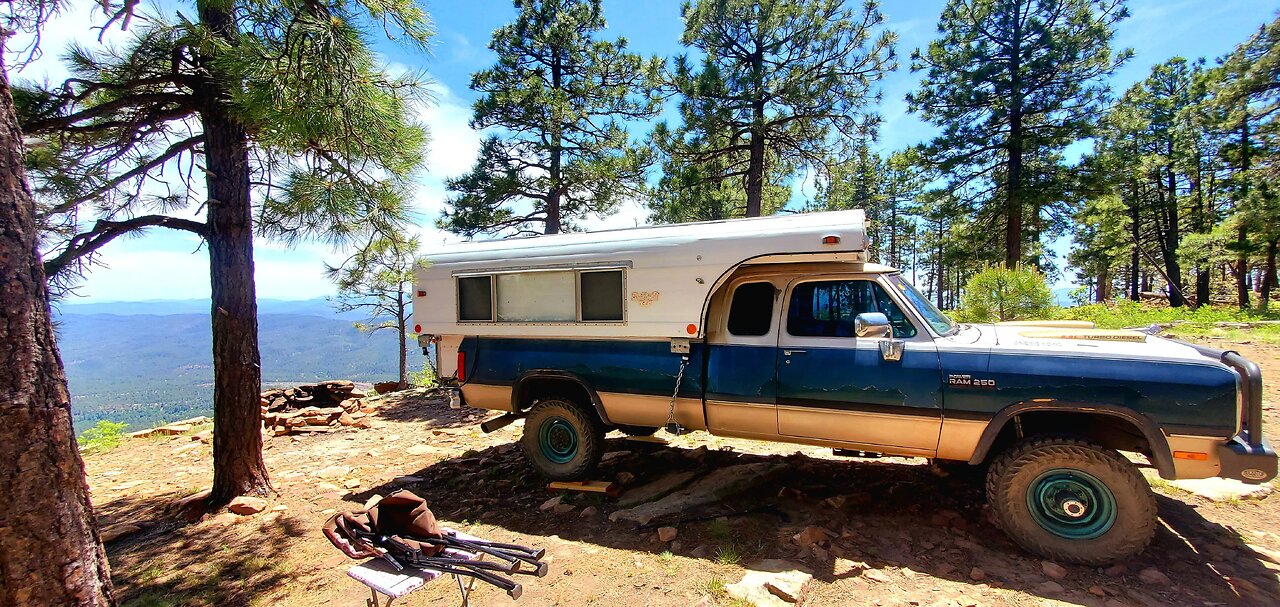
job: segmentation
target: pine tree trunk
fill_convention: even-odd
[[[746,217],[759,217],[762,213],[763,179],[765,159],[765,142],[762,134],[753,129],[749,151],[749,161],[747,177],[746,200]],[[759,121],[763,121],[763,102],[758,102],[759,108],[758,112],[760,116]]]
[[[213,441],[214,476],[209,505],[218,507],[243,494],[266,495],[271,489],[262,451],[260,399],[261,379],[253,253],[252,211],[247,137],[244,127],[230,114],[225,93],[221,89],[216,65],[211,62],[204,66],[214,76],[203,84],[200,96],[206,168],[208,243],[210,260],[215,422]],[[215,34],[233,45],[239,36],[232,15],[224,9],[225,4],[211,0],[198,2],[200,19]]]
[[[1099,273],[1097,277],[1096,297],[1095,301],[1099,303],[1108,301],[1110,297],[1110,274],[1108,268],[1103,268]]]
[[[1140,300],[1140,248],[1141,236],[1139,207],[1135,202],[1130,205],[1131,233],[1131,238],[1133,242],[1133,248],[1131,252],[1129,283],[1129,299],[1136,302]]]
[[[1168,224],[1165,237],[1164,258],[1169,285],[1168,291],[1170,307],[1181,307],[1185,305],[1186,301],[1182,291],[1183,285],[1181,268],[1177,255],[1178,248],[1180,243],[1179,213],[1175,173],[1170,163],[1166,172],[1166,186],[1168,191],[1167,210]],[[1173,159],[1174,150],[1173,143],[1169,142],[1167,148],[1168,158]]]
[[[1261,284],[1260,301],[1259,305],[1262,310],[1268,309],[1270,299],[1272,292],[1277,285],[1277,249],[1280,244],[1277,239],[1273,239],[1267,243],[1266,256],[1266,263]]]
[[[38,237],[34,217],[35,206],[25,180],[24,149],[2,56],[0,52],[0,285],[0,426],[0,605],[19,607],[55,605],[107,606],[115,604],[106,556],[98,536],[83,465],[74,436],[66,378],[54,338],[43,273],[37,250]]]
[[[550,135],[549,164],[549,172],[550,190],[545,197],[545,209],[544,234],[556,234],[562,231],[562,218],[561,207],[563,150],[561,148],[561,133],[556,126]],[[552,90],[561,91],[562,72],[560,50],[555,48],[551,69]]]
[[[1011,77],[1011,103],[1009,114],[1008,156],[1007,161],[1005,214],[1006,218],[1005,235],[1005,266],[1014,269],[1022,260],[1022,230],[1023,210],[1022,189],[1023,157],[1023,103],[1021,87],[1021,33],[1022,17],[1020,13],[1023,8],[1020,3],[1015,3],[1013,19],[1014,28],[1010,38],[1011,42],[1009,69]]]

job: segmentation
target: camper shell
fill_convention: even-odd
[[[1112,562],[1141,550],[1155,531],[1155,502],[1145,481],[1117,450],[1140,453],[1166,479],[1224,476],[1257,484],[1276,475],[1276,455],[1261,433],[1261,376],[1256,365],[1237,355],[1132,331],[1101,331],[1089,323],[1054,321],[964,325],[951,321],[895,269],[869,262],[865,215],[856,210],[732,220],[457,244],[431,251],[415,273],[414,328],[457,404],[506,413],[484,425],[487,430],[524,418],[523,450],[540,473],[554,480],[580,480],[593,472],[607,430],[646,435],[663,428],[830,447],[840,454],[901,455],[990,466],[988,494],[1000,525],[1022,546],[1046,557],[1082,563]]]

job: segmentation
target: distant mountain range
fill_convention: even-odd
[[[136,430],[163,422],[212,412],[212,346],[208,300],[159,301],[96,303],[61,303],[54,312],[59,348],[68,374],[76,431],[81,431],[103,419],[128,423]],[[394,380],[397,374],[396,337],[389,331],[368,335],[355,330],[352,323],[364,319],[359,313],[338,314],[325,299],[295,301],[263,300],[259,302],[259,342],[264,386],[289,385],[324,379],[348,379],[360,381]],[[410,352],[410,366],[420,365],[420,359]]]

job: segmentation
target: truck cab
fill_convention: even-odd
[[[1227,476],[1256,484],[1275,477],[1276,456],[1261,434],[1261,377],[1256,366],[1238,355],[1130,331],[1101,331],[1088,323],[1052,321],[975,325],[954,323],[897,270],[867,261],[865,222],[861,211],[841,211],[455,245],[431,255],[416,275],[414,318],[422,346],[436,345],[440,375],[450,379],[458,405],[503,411],[500,422],[524,418],[523,450],[536,469],[551,480],[580,480],[590,476],[601,455],[603,434],[612,428],[635,434],[699,429],[718,435],[989,465],[988,496],[998,523],[1021,546],[1051,559],[1090,564],[1112,562],[1142,550],[1155,532],[1155,500],[1145,480],[1119,451],[1143,454],[1164,479]]]

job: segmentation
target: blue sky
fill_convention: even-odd
[[[432,227],[446,196],[441,182],[470,168],[481,136],[466,125],[475,96],[468,88],[471,73],[493,64],[494,57],[487,47],[492,30],[514,18],[510,0],[427,1],[438,34],[429,53],[411,52],[390,43],[379,43],[378,48],[395,68],[425,69],[435,82],[436,104],[422,109],[420,117],[432,130],[426,173],[421,176],[415,193],[418,227],[427,249],[450,238]],[[1229,51],[1262,24],[1273,19],[1280,4],[1258,0],[1130,0],[1131,17],[1118,26],[1116,46],[1133,48],[1136,56],[1113,77],[1112,85],[1118,92],[1143,78],[1152,66],[1174,56],[1215,58]],[[209,291],[207,256],[194,236],[157,229],[138,237],[117,240],[103,249],[104,267],[96,268],[78,291],[83,301],[114,301],[207,298]],[[933,40],[943,0],[898,0],[883,2],[888,27],[898,34],[899,69],[881,83],[883,94],[880,148],[891,151],[931,138],[935,130],[907,112],[903,97],[919,80],[909,69],[909,53]],[[334,288],[323,278],[323,263],[338,263],[345,255],[321,245],[305,244],[290,248],[259,240],[255,253],[260,298],[303,299],[331,294]],[[679,0],[605,0],[603,9],[609,25],[605,36],[627,38],[634,52],[667,57],[684,52],[678,41],[682,30]],[[10,78],[59,79],[63,74],[55,58],[72,38],[96,45],[96,34],[88,33],[88,25],[102,20],[90,14],[91,3],[81,0],[75,9],[50,25],[44,35],[45,57]],[[643,223],[647,214],[636,202],[628,202],[613,216],[588,222],[588,228],[625,227]],[[190,4],[166,2],[151,10],[172,13],[175,9],[190,13]],[[648,125],[635,125],[633,135],[647,133]],[[1054,247],[1060,252],[1070,244],[1062,241]],[[105,40],[120,40],[122,34],[112,33]]]

